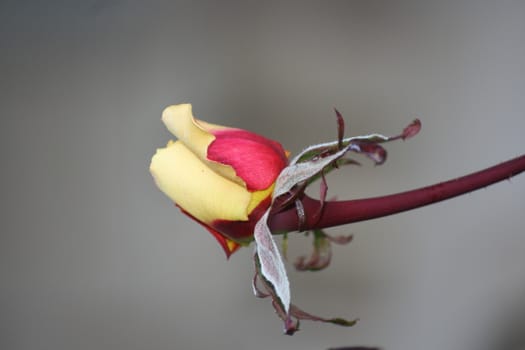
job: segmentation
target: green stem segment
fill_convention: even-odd
[[[305,230],[319,229],[373,219],[390,215],[432,204],[470,192],[510,178],[525,171],[525,154],[513,159],[483,170],[461,177],[429,186],[405,192],[380,197],[343,201],[337,201],[325,202],[321,216],[315,215],[321,206],[320,201],[306,196],[301,199],[305,210],[306,221],[302,227]],[[289,207],[291,208],[272,215],[269,220],[269,226],[273,233],[294,231],[298,229],[299,225],[297,214],[294,206]]]

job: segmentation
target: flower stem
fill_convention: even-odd
[[[325,202],[320,218],[317,214],[320,207],[320,201],[306,196],[302,200],[306,216],[305,222],[302,226],[303,230],[307,230],[323,228],[358,222],[390,215],[432,204],[479,189],[510,178],[525,171],[525,154],[513,159],[483,170],[461,177],[429,186],[405,192],[379,197],[342,201]],[[286,232],[298,230],[299,224],[297,214],[294,205],[288,209],[270,216],[269,225],[273,233]]]

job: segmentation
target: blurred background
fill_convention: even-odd
[[[281,141],[293,154],[310,144],[336,139],[335,106],[346,116],[347,134],[397,133],[417,115],[423,122],[422,132],[411,141],[388,144],[389,160],[380,168],[361,158],[364,166],[344,168],[328,177],[329,195],[344,199],[388,194],[436,183],[496,164],[525,152],[525,1],[53,1],[4,1],[0,2],[0,150],[3,161],[0,232],[0,349],[267,349],[306,350],[355,345],[378,346],[386,350],[499,349],[525,349],[525,175],[443,203],[386,218],[330,229],[330,234],[355,234],[351,245],[335,248],[332,267],[319,273],[298,273],[289,268],[293,301],[311,313],[361,319],[353,329],[304,321],[301,333],[286,337],[269,301],[252,296],[252,248],[243,249],[227,260],[212,236],[181,214],[156,187],[148,171],[150,157],[171,138],[159,119],[164,107],[190,101],[197,117],[215,123],[245,128]],[[307,252],[311,243],[300,235],[292,235],[289,254],[292,259]]]

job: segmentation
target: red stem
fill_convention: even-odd
[[[307,220],[303,226],[304,230],[329,227],[357,222],[390,215],[432,204],[479,189],[514,176],[525,171],[525,154],[516,158],[486,169],[461,177],[426,187],[396,194],[379,197],[344,201],[326,202],[320,218],[315,217],[320,207],[320,201],[306,196],[302,198]],[[272,232],[294,231],[298,229],[298,219],[295,207],[291,205],[291,208],[273,215],[268,222]]]

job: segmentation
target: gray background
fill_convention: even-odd
[[[310,312],[361,318],[359,325],[349,329],[307,322],[295,337],[285,336],[268,300],[257,300],[251,292],[252,248],[242,250],[227,261],[210,235],[181,214],[155,187],[148,171],[149,157],[171,137],[160,121],[160,112],[169,104],[191,102],[197,116],[207,121],[246,128],[281,141],[292,153],[311,143],[335,139],[334,106],[345,115],[349,136],[371,132],[396,133],[417,115],[423,120],[423,132],[413,140],[387,145],[391,155],[386,165],[345,168],[329,178],[330,194],[346,199],[398,192],[456,177],[524,153],[525,106],[525,1],[300,1],[149,1],[4,1],[0,2],[0,97],[2,172],[0,259],[0,349],[319,349],[347,345],[378,345],[387,350],[416,349],[525,349],[525,179],[524,175],[444,203],[387,218],[331,229],[334,234],[353,232],[356,238],[349,246],[336,248],[332,267],[321,273],[290,273],[294,301]],[[309,242],[298,236],[290,241],[292,258],[309,248]]]

